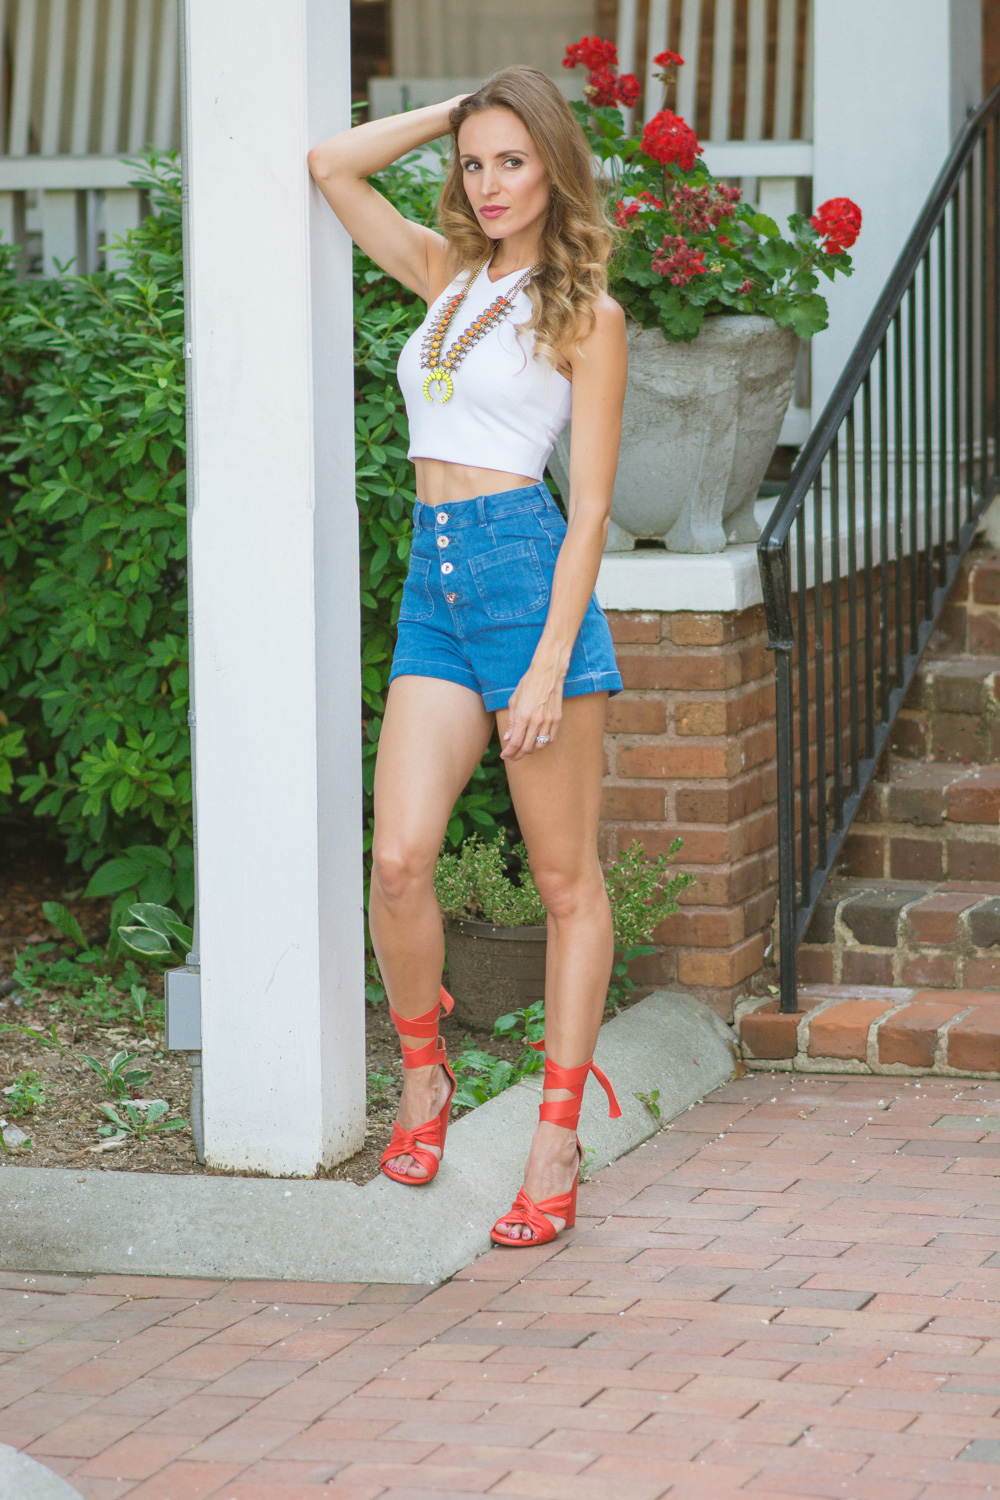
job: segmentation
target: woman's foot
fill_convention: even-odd
[[[453,1086],[442,1066],[435,1064],[426,1067],[405,1069],[403,1087],[397,1117],[398,1124],[405,1130],[412,1130],[438,1117],[446,1102]],[[390,1169],[416,1180],[424,1179],[428,1175],[426,1169],[408,1154],[402,1154],[385,1163]],[[441,1149],[427,1143],[425,1149],[440,1159]]]
[[[525,1171],[524,1190],[536,1204],[567,1193],[571,1190],[579,1170],[580,1160],[575,1131],[543,1121],[538,1124],[534,1134]],[[535,1236],[529,1225],[500,1219],[495,1226],[497,1231],[513,1239],[533,1240]],[[552,1215],[546,1215],[558,1232],[565,1227],[565,1219]]]

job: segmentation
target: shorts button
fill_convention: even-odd
[[[453,564],[446,562],[441,565],[441,573],[448,576],[453,570]]]
[[[442,535],[437,538],[437,546],[442,549],[448,547],[450,538]]]
[[[439,512],[436,517],[437,522],[442,525],[446,524],[449,518],[447,513],[443,512]]]
[[[449,592],[445,594],[446,601],[450,604],[454,604],[458,599],[458,594],[454,592]]]

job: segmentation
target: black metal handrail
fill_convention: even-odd
[[[841,377],[762,532],[758,552],[770,648],[776,653],[776,694],[781,1010],[797,1009],[796,950],[880,755],[982,514],[1000,487],[1000,84],[962,129]]]

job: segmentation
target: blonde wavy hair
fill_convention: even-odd
[[[549,206],[541,237],[539,268],[526,290],[533,309],[530,319],[519,327],[535,332],[535,351],[555,365],[560,351],[595,325],[594,299],[607,288],[607,265],[617,240],[604,208],[586,136],[554,82],[538,69],[516,64],[493,73],[477,91],[452,110],[449,120],[453,142],[452,157],[438,203],[438,225],[460,270],[480,264],[497,243],[484,233],[466,196],[458,150],[458,131],[471,114],[494,108],[509,109],[528,130],[546,170],[550,191]]]

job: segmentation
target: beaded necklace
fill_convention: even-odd
[[[449,299],[425,334],[421,344],[420,367],[429,371],[422,385],[426,399],[433,404],[433,387],[443,388],[442,405],[450,398],[454,390],[453,376],[459,365],[477,341],[504,319],[511,310],[516,295],[531,278],[536,268],[529,268],[510,291],[497,297],[454,341],[442,358],[441,352],[446,333],[473,284],[492,257],[492,251],[461,290]]]

